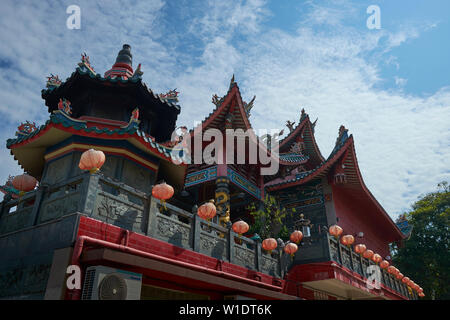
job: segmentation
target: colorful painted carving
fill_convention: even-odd
[[[225,216],[228,210],[229,212],[230,210],[230,204],[229,183],[229,179],[226,177],[220,177],[216,179],[215,204],[216,203],[217,210],[217,214],[220,216]]]
[[[339,129],[339,133],[338,137],[336,141],[336,146],[344,142],[348,137],[348,129],[346,129],[344,125],[341,125]]]
[[[286,126],[287,126],[290,132],[294,131],[294,128],[295,122],[292,122],[289,120],[286,121]]]
[[[251,116],[250,115],[250,112],[253,107],[254,102],[256,97],[256,94],[248,104],[245,101],[244,103],[244,107],[247,117]]]
[[[94,68],[91,66],[89,58],[86,53],[83,53],[81,56],[81,62],[77,64],[81,67],[85,67],[89,70],[94,74],[96,74]]]
[[[48,89],[52,89],[60,86],[62,82],[56,74],[56,76],[52,74],[51,73],[50,77],[47,77],[47,81],[46,86]]]
[[[27,135],[37,130],[37,128],[35,122],[32,123],[28,121],[25,122],[20,124],[22,125],[18,126],[18,130],[16,133],[16,135]]]
[[[170,90],[165,94],[159,94],[159,96],[162,100],[166,100],[168,102],[177,103],[178,101],[178,96],[179,92],[176,91],[176,88],[172,90]]]
[[[135,108],[132,112],[132,113],[130,121],[138,121],[139,115],[139,108]]]
[[[134,73],[132,77],[133,78],[141,78],[143,74],[143,72],[141,70],[141,64],[139,64]]]
[[[70,116],[72,113],[72,111],[71,102],[65,99],[66,98],[62,99],[60,98],[58,105],[58,110],[59,110]]]
[[[217,94],[214,94],[212,97],[212,103],[216,105],[217,106],[219,106],[223,100],[223,98],[219,98]]]

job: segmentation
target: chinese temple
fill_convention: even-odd
[[[358,166],[353,137],[344,126],[340,126],[334,149],[326,158],[322,155],[314,137],[317,120],[312,122],[303,108],[297,119],[288,119],[285,131],[259,138],[249,122],[256,97],[245,103],[233,74],[227,93],[220,98],[216,93],[212,96],[213,110],[205,105],[205,119],[192,129],[176,124],[181,110],[176,89],[160,94],[154,93],[142,80],[141,64],[134,70],[130,45],[123,45],[112,67],[102,75],[94,70],[87,55],[83,54],[74,72],[64,82],[56,75],[50,76],[41,94],[50,117],[40,127],[28,120],[19,125],[15,138],[7,140],[6,145],[25,173],[20,179],[11,176],[0,189],[5,195],[0,205],[0,299],[23,299],[76,300],[80,299],[201,300],[322,300],[367,299],[409,300],[418,298],[418,292],[390,263],[389,244],[406,241],[407,236],[389,216],[365,185]],[[250,225],[256,223],[248,205],[262,202],[269,195],[277,199],[283,208],[293,209],[293,214],[282,223],[289,232],[301,231],[302,236],[294,252],[284,250],[293,242],[277,238],[276,248],[267,251],[263,240],[256,233],[242,235],[233,229],[236,222],[245,221]],[[104,154],[104,163],[96,170],[82,170],[83,155],[93,149]],[[277,162],[278,170],[272,174],[261,174],[271,165],[259,157],[251,163],[251,143],[261,148],[269,159]],[[208,153],[217,161],[194,161],[194,152],[181,154],[186,161],[180,161],[179,144],[188,140],[190,149]],[[213,151],[204,135],[224,133],[228,130],[235,132],[233,140],[221,141]],[[201,206],[212,202],[217,215],[205,221],[199,214]],[[155,187],[163,184],[173,189],[172,196],[167,199],[155,195]],[[14,181],[24,181],[25,176],[36,182],[28,190]],[[377,285],[368,285],[374,268],[378,268]],[[355,250],[359,244],[373,252],[371,256]],[[339,226],[342,234],[331,234],[331,226]],[[238,161],[236,154],[243,156],[244,161]],[[344,235],[353,239],[344,243]],[[231,144],[235,153],[228,152]]]

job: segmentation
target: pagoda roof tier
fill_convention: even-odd
[[[186,165],[176,165],[171,161],[173,160],[172,149],[155,142],[155,139],[142,131],[138,127],[139,121],[131,117],[129,123],[125,125],[118,121],[90,117],[86,117],[82,120],[72,118],[60,109],[52,113],[46,123],[29,133],[18,133],[16,138],[7,140],[7,148],[11,149],[11,153],[25,171],[36,178],[40,180],[46,159],[46,153],[49,148],[56,145],[73,136],[80,136],[94,138],[99,141],[98,146],[86,145],[76,147],[79,149],[88,149],[92,147],[97,149],[102,150],[102,141],[120,141],[127,141],[139,151],[162,160],[161,165],[172,171],[174,175],[179,176],[179,182],[182,186],[186,168]],[[133,157],[129,151],[119,147],[112,146],[103,148],[105,152],[115,154],[121,154],[127,157]],[[157,170],[152,163],[148,165],[150,169]]]
[[[318,179],[327,178],[329,182],[333,178],[333,174],[339,173],[345,175],[345,183],[333,184],[333,187],[340,188],[348,195],[349,199],[363,203],[367,214],[371,214],[377,219],[381,220],[391,227],[389,235],[391,242],[400,240],[404,238],[403,234],[369,190],[362,179],[356,156],[353,135],[347,136],[347,130],[341,126],[340,134],[335,147],[329,157],[317,167],[314,169],[289,176],[283,179],[277,178],[265,184],[266,191],[271,192],[295,186],[302,185],[310,181]]]
[[[149,101],[156,103],[157,106],[163,108],[168,108],[178,114],[180,113],[180,106],[174,103],[170,102],[166,99],[162,99],[159,95],[154,93],[142,80],[141,76],[136,75],[126,79],[119,77],[112,78],[108,77],[106,78],[97,73],[94,73],[86,67],[77,67],[76,69],[66,81],[57,86],[41,90],[42,98],[46,100],[46,105],[49,113],[59,108],[57,106],[60,98],[64,97],[70,100],[70,96],[66,94],[70,94],[69,90],[77,85],[78,81],[89,81],[89,85],[94,85],[108,87],[112,87],[116,90],[122,88],[134,88],[138,94],[142,94],[143,97]]]
[[[73,114],[76,118],[85,115],[98,115],[106,113],[111,113],[120,118],[122,115],[121,108],[117,109],[118,105],[123,105],[129,108],[139,107],[142,120],[155,122],[149,132],[158,142],[163,142],[169,140],[174,129],[177,118],[181,110],[180,106],[167,99],[164,99],[154,92],[142,81],[141,73],[136,73],[131,77],[103,77],[99,74],[94,72],[89,68],[81,63],[66,81],[56,85],[50,86],[46,89],[42,90],[41,95],[44,100],[49,113],[58,110],[58,104],[61,98],[72,102]],[[96,111],[92,111],[90,101],[99,109]],[[153,119],[158,119],[157,123]]]

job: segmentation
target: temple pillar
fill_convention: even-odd
[[[215,202],[217,210],[217,215],[221,224],[225,225],[229,221],[230,207],[230,201],[229,178],[226,176],[220,176],[216,178]]]

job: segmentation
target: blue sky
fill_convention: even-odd
[[[156,93],[178,88],[182,110],[177,124],[192,127],[194,121],[203,119],[214,107],[210,102],[212,94],[224,95],[234,72],[245,101],[256,95],[251,121],[254,128],[283,128],[286,120],[297,121],[303,106],[314,121],[317,116],[316,137],[324,157],[331,153],[340,125],[344,124],[354,136],[358,161],[366,184],[393,219],[422,194],[435,190],[438,182],[450,179],[450,78],[450,18],[450,0],[348,1],[267,1],[263,0],[233,1],[113,1],[2,1],[0,16],[0,140],[12,139],[19,123],[28,119],[42,125],[49,117],[39,91],[45,87],[45,77],[52,73],[65,80],[73,72],[82,52],[87,53],[95,70],[102,74],[111,67],[122,44],[129,43],[132,48],[134,66],[141,62],[145,81]],[[9,174],[19,174],[21,170],[5,147],[0,152],[0,180],[4,182]],[[66,8],[73,3],[81,8],[81,30],[66,29]],[[368,5],[379,5],[381,14],[381,29],[367,29]]]

